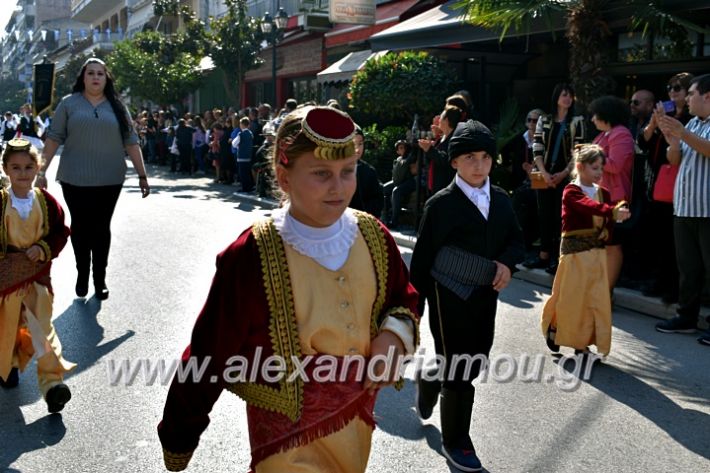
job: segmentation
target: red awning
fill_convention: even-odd
[[[418,0],[400,0],[376,6],[376,21],[374,25],[366,25],[336,24],[332,30],[325,34],[325,47],[328,48],[357,41],[363,41],[368,39],[373,35],[390,27],[398,23],[401,15],[418,2]]]

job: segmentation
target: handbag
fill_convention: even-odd
[[[529,173],[530,183],[530,189],[536,190],[547,189],[548,186],[541,171],[532,171]]]
[[[672,203],[673,199],[674,189],[677,176],[680,166],[668,164],[663,164],[660,168],[653,190],[653,200],[659,202]]]

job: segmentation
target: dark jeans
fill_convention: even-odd
[[[676,217],[674,219],[674,233],[679,275],[679,306],[677,312],[682,317],[696,322],[700,311],[700,306],[703,290],[710,281],[710,218]]]
[[[536,191],[530,188],[530,184],[526,182],[513,192],[512,201],[515,212],[523,232],[526,248],[528,250],[532,249],[533,244],[537,239],[539,235],[539,226],[537,204]]]
[[[251,192],[254,188],[254,183],[252,174],[251,170],[252,166],[250,161],[239,161],[236,163],[237,167],[238,177],[241,184],[241,188],[242,192]]]
[[[192,165],[191,161],[192,157],[192,148],[190,144],[183,145],[178,145],[180,165],[179,170],[181,173],[185,173],[192,174]]]
[[[561,228],[561,215],[562,195],[566,182],[559,184],[556,188],[552,188],[537,190],[538,215],[540,226],[540,251],[549,253],[551,258],[551,262],[557,261],[559,251]]]
[[[392,225],[397,225],[402,208],[408,198],[416,189],[416,181],[414,177],[412,177],[396,185],[391,181],[385,184],[383,188],[385,211],[386,218],[388,216]]]
[[[148,156],[147,157],[149,162],[153,163],[157,161],[156,146],[156,140],[153,136],[153,138],[146,138],[146,144],[148,152]]]
[[[446,360],[443,388],[459,391],[470,390],[471,383],[484,367],[478,360],[467,367],[466,358],[457,362],[454,376],[449,378],[449,371],[455,356],[468,355],[472,357],[479,355],[488,357],[493,343],[498,293],[490,287],[478,289],[465,301],[443,286],[435,282],[432,296],[428,297],[430,321],[430,327],[434,340],[437,355],[443,355]]]
[[[649,240],[647,232],[645,238],[650,241],[645,245],[647,252],[644,257],[650,261],[657,276],[657,285],[666,292],[674,294],[678,291],[678,264],[676,258],[676,246],[674,240],[674,228],[673,203],[650,202],[648,217],[650,221],[649,229],[655,237]]]
[[[88,276],[91,262],[93,269],[94,281],[103,282],[105,278],[111,239],[110,224],[115,207],[123,185],[99,186],[76,186],[61,182],[64,197],[71,216],[71,239],[76,261],[76,265],[79,275]]]

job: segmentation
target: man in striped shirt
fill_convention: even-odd
[[[686,99],[688,103],[690,114],[694,116],[684,128],[680,122],[664,113],[661,106],[654,112],[669,146],[667,152],[667,157],[671,164],[680,165],[674,191],[674,230],[676,250],[680,279],[679,305],[676,318],[658,323],[655,329],[665,333],[691,333],[695,331],[700,310],[700,303],[705,282],[710,283],[710,73],[695,78],[691,83]],[[710,346],[710,330],[704,332],[698,340],[702,344]]]

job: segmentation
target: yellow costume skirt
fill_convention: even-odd
[[[552,327],[556,332],[554,340],[556,344],[582,350],[591,345],[596,345],[598,353],[605,356],[609,354],[611,343],[611,303],[608,283],[606,251],[603,247],[569,254],[563,254],[560,258],[558,269],[554,280],[551,297],[545,302],[541,322],[543,336],[547,336],[548,329]]]
[[[33,356],[37,356],[37,372],[39,387],[43,397],[51,387],[62,382],[64,374],[74,368],[74,364],[66,361],[62,356],[62,347],[51,320],[53,296],[45,286],[35,282],[28,285],[0,298],[0,377],[6,379],[13,365],[23,371]]]

